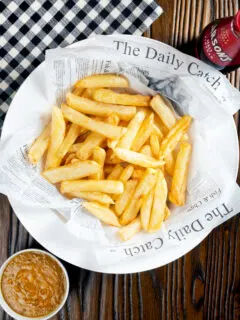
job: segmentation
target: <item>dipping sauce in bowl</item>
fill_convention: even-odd
[[[68,279],[65,270],[58,260],[43,251],[37,250],[26,250],[10,258],[4,268],[1,277],[1,293],[4,300],[11,309],[20,316],[32,318],[44,318],[51,314],[62,306],[66,299],[66,296],[68,292]]]

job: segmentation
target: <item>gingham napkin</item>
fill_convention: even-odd
[[[141,35],[160,15],[163,9],[152,0],[146,0],[142,1],[136,0],[90,1],[92,0],[70,1],[57,0],[51,1],[16,0],[14,1],[6,0],[1,2],[3,9],[0,16],[1,26],[1,76],[0,99],[0,129],[3,122],[4,116],[18,88],[26,78],[44,59],[45,50],[49,48],[62,47],[83,39],[93,34],[105,34],[120,33]]]

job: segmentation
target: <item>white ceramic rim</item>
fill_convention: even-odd
[[[50,257],[55,261],[56,261],[61,268],[65,276],[66,282],[66,288],[64,297],[61,303],[58,307],[58,308],[48,315],[43,317],[37,317],[33,319],[40,320],[45,320],[49,319],[55,315],[61,310],[65,303],[68,297],[69,293],[69,278],[66,270],[62,263],[54,256],[51,254],[43,250],[37,249],[26,249],[18,252],[10,256],[2,265],[0,269],[0,304],[3,309],[7,313],[12,317],[17,320],[28,320],[33,318],[23,316],[17,313],[11,309],[5,300],[2,293],[1,286],[1,279],[4,271],[9,262],[16,256],[25,252],[37,252],[48,255]]]
[[[175,253],[174,257],[168,258],[158,255],[150,257],[146,259],[140,257],[137,263],[132,264],[124,260],[120,264],[98,265],[81,260],[81,262],[76,258],[76,254],[69,255],[66,251],[61,250],[51,243],[46,239],[35,233],[22,217],[21,211],[24,211],[24,207],[11,197],[10,202],[18,218],[30,234],[47,250],[51,252],[60,258],[78,267],[97,272],[108,273],[123,274],[146,271],[155,268],[163,266],[171,262],[176,260],[186,254],[194,248],[201,242],[202,242],[211,231],[212,230],[207,230],[203,233],[201,238],[198,238],[193,242],[185,246],[184,250],[179,250],[177,254]],[[12,131],[7,124],[9,120],[15,117],[16,103],[19,98],[21,92],[21,88],[32,82],[33,74],[38,74],[43,71],[44,65],[44,61],[30,74],[19,89],[13,100],[7,113],[2,131],[2,137],[6,137]],[[232,123],[229,126],[229,132],[231,135],[231,141],[233,149],[231,147],[232,154],[227,153],[231,158],[234,158],[234,164],[231,169],[231,173],[236,180],[238,170],[239,158],[238,136],[233,117],[230,116],[226,118]],[[81,44],[77,42],[68,47],[77,47]],[[144,39],[149,42],[158,42],[158,41],[150,39]],[[137,40],[140,37],[134,36],[127,36]],[[76,251],[82,255],[80,247]],[[83,43],[89,41],[89,38],[80,42]]]

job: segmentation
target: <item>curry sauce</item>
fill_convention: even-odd
[[[32,318],[45,316],[48,315],[58,308],[64,297],[66,290],[66,278],[61,266],[52,258],[44,253],[29,251],[31,252],[24,252],[14,257],[6,266],[2,275],[1,286],[2,294],[6,302],[13,311],[23,316]]]

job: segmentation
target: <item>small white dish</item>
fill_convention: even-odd
[[[2,293],[1,286],[1,279],[4,271],[9,262],[15,257],[20,254],[26,252],[36,252],[45,254],[52,258],[61,268],[65,276],[66,284],[65,294],[63,299],[60,305],[52,312],[46,316],[33,318],[38,320],[45,320],[49,319],[58,313],[60,310],[64,305],[67,299],[69,292],[69,280],[67,272],[64,266],[63,265],[56,257],[45,251],[37,249],[27,249],[18,252],[9,257],[3,264],[0,269],[0,305],[4,310],[6,313],[12,317],[17,320],[28,320],[32,319],[32,318],[23,316],[17,313],[11,309],[5,300]]]

